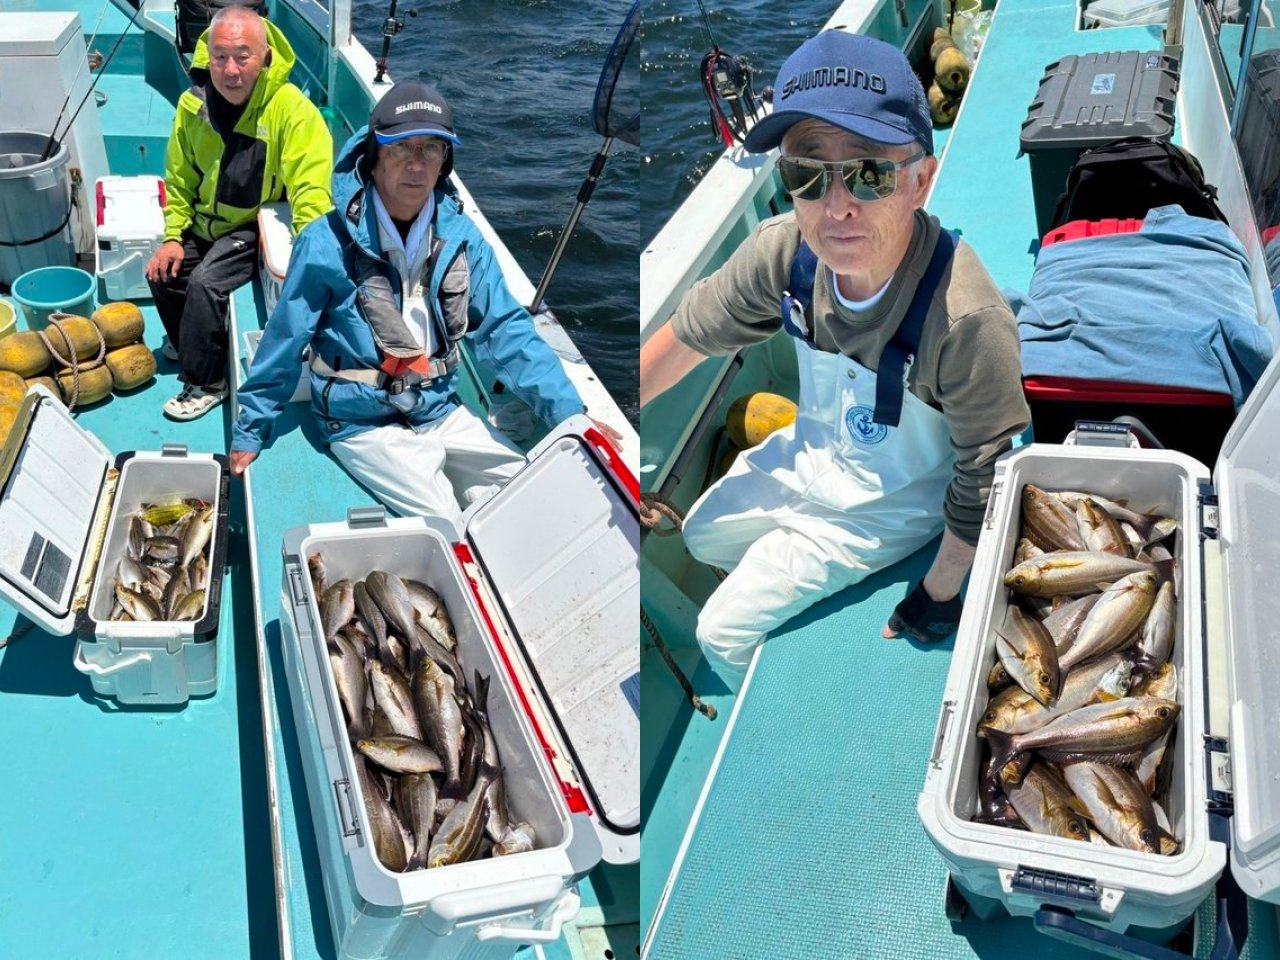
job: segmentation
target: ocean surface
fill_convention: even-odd
[[[709,107],[701,89],[700,62],[713,46],[707,30],[722,50],[743,60],[754,71],[753,86],[757,94],[773,83],[783,59],[830,18],[839,4],[834,0],[735,0],[729,3],[703,0],[707,15],[705,23],[696,0],[648,0],[643,17],[641,37],[642,163],[640,174],[640,232],[643,245],[651,240],[724,149],[711,127]]]
[[[417,75],[438,87],[450,103],[462,145],[457,152],[457,169],[475,200],[536,286],[602,140],[592,126],[592,105],[603,65],[631,4],[625,0],[451,0],[410,0],[398,4],[397,16],[407,24],[392,44],[388,70],[395,79]],[[632,423],[638,425],[638,259],[642,232],[639,225],[641,155],[637,149],[615,140],[603,173],[548,290],[546,301]],[[355,0],[352,29],[375,58],[379,56],[388,2]]]

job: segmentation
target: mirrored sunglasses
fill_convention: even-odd
[[[873,157],[848,159],[843,161],[825,161],[809,158],[779,156],[776,165],[783,186],[794,199],[813,201],[821,200],[825,195],[833,177],[838,174],[853,198],[861,202],[875,202],[892,196],[896,189],[899,172],[925,155],[922,151],[903,161]]]

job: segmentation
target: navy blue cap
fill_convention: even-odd
[[[404,80],[395,83],[376,104],[370,116],[369,125],[381,145],[412,137],[437,137],[458,145],[460,142],[454,131],[451,108],[435,87],[418,80]]]
[[[780,69],[774,91],[774,112],[755,125],[746,136],[745,147],[750,152],[761,153],[777,147],[790,127],[806,118],[820,120],[872,141],[890,145],[919,144],[930,156],[934,153],[930,113],[923,88],[905,56],[895,47],[877,39],[832,28],[812,37],[791,54]]]

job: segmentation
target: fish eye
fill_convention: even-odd
[[[1143,844],[1149,845],[1154,843],[1155,837],[1154,831],[1148,828],[1144,828],[1140,833],[1139,837]]]
[[[1039,676],[1039,682],[1045,685],[1049,684],[1051,679],[1047,673],[1042,672]]]
[[[1071,833],[1079,835],[1083,832],[1083,825],[1078,821],[1072,821],[1069,825],[1069,829]]]
[[[1169,708],[1161,706],[1156,711],[1158,718],[1163,719],[1168,718],[1170,714]]]
[[[989,710],[984,714],[983,719],[985,721],[994,721],[997,715],[995,710]]]

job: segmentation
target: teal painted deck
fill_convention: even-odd
[[[968,920],[954,929],[943,913],[946,869],[915,813],[935,730],[953,644],[931,647],[879,637],[894,606],[927,568],[937,547],[933,546],[816,606],[768,640],[723,744],[734,703],[692,645],[693,601],[710,587],[697,565],[685,570],[676,587],[646,578],[645,603],[700,695],[718,706],[720,718],[710,722],[691,710],[650,644],[645,644],[644,808],[646,812],[640,916],[648,935],[646,960],[804,958],[1096,958],[1037,933],[1028,919]],[[1037,237],[1028,160],[1017,157],[1020,126],[1046,65],[1064,54],[1160,48],[1158,29],[1075,31],[1076,4],[1061,0],[1002,0],[957,126],[938,141],[944,163],[930,208],[947,226],[961,229],[999,286],[1026,289],[1033,271]],[[1243,956],[1253,959],[1280,957],[1275,908],[1253,902],[1251,938]],[[1207,955],[1213,908],[1206,903],[1199,915],[1199,955]],[[718,746],[724,752],[712,779],[706,780]],[[703,808],[685,837],[705,782]],[[736,382],[731,395],[763,386]],[[674,874],[668,869],[688,842]]]
[[[277,932],[249,574],[243,542],[243,507],[238,484],[232,490],[229,568],[223,588],[216,693],[177,710],[137,710],[92,697],[89,681],[72,667],[74,640],[34,630],[0,650],[0,727],[6,731],[4,761],[8,770],[0,808],[0,854],[5,878],[0,890],[0,954],[32,960],[73,957],[160,958],[274,957]],[[160,359],[157,379],[126,397],[119,395],[79,413],[78,421],[115,453],[131,450],[158,451],[164,443],[185,443],[191,451],[224,451],[228,411],[186,424],[171,423],[160,414],[163,401],[178,392],[175,365]],[[163,329],[148,302],[146,343],[158,352]],[[16,623],[12,609],[0,604],[0,636],[8,636]]]

